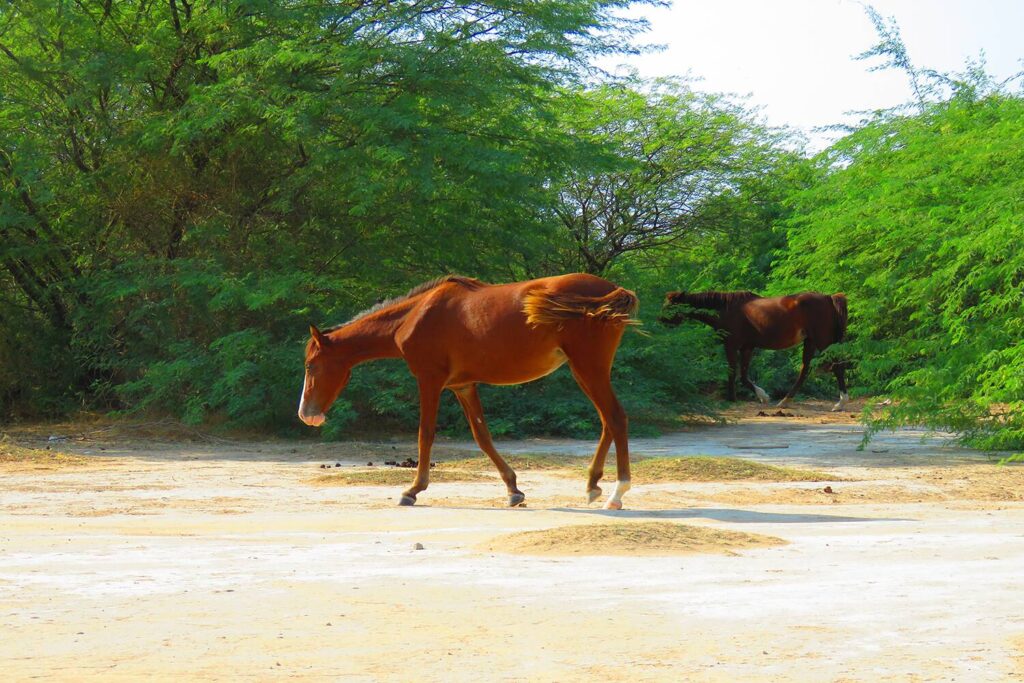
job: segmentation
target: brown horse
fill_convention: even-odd
[[[847,323],[847,300],[843,293],[828,295],[812,292],[780,297],[762,297],[749,291],[729,292],[708,291],[692,293],[667,292],[661,323],[676,325],[689,318],[704,323],[721,333],[729,366],[727,393],[728,400],[736,401],[736,366],[739,361],[741,382],[751,389],[763,404],[769,401],[768,393],[749,379],[748,373],[753,351],[757,348],[778,350],[790,348],[803,341],[802,369],[794,385],[778,405],[783,408],[791,401],[806,379],[814,354],[844,339]],[[841,410],[848,401],[844,362],[835,362],[831,364],[840,392],[840,398],[833,411]],[[697,310],[680,312],[676,307],[683,305]]]
[[[610,371],[621,337],[639,303],[634,293],[592,275],[574,274],[493,286],[471,278],[448,276],[419,286],[404,296],[379,304],[345,324],[321,332],[313,326],[305,354],[305,380],[298,415],[309,426],[324,424],[324,415],[346,385],[353,365],[380,358],[403,358],[418,382],[420,405],[417,470],[412,486],[401,495],[400,505],[412,505],[429,483],[430,459],[441,392],[450,388],[460,403],[478,446],[493,461],[508,489],[510,507],[522,503],[526,496],[517,488],[515,472],[496,451],[484,419],[476,384],[512,385],[543,377],[567,362],[579,386],[595,405],[602,422],[601,437],[589,469],[587,489],[590,502],[601,496],[600,482],[610,444],[615,441],[618,484],[604,508],[620,510],[622,495],[631,487],[627,437],[627,418],[611,387]]]

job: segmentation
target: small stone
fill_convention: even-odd
[[[368,466],[372,467],[373,466],[373,462],[368,460],[367,465]]]
[[[828,494],[833,494],[834,492],[831,486],[827,486],[825,487],[824,487],[823,491]]]
[[[416,550],[423,550],[424,548],[423,544],[419,542],[418,542],[414,544],[413,549]]]
[[[341,463],[340,462],[336,462],[334,466],[337,468],[339,468],[341,467]]]
[[[328,468],[326,464],[321,464],[320,467],[322,469]]]

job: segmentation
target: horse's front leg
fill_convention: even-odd
[[[515,472],[500,455],[495,448],[483,414],[483,410],[476,385],[472,384],[467,386],[452,390],[459,401],[476,442],[483,452],[489,457],[496,467],[507,488],[509,506],[514,507],[524,502],[526,496],[517,488],[517,478]]]
[[[417,495],[428,487],[430,472],[430,454],[436,431],[436,422],[442,387],[442,383],[436,382],[429,382],[419,378],[420,417],[418,439],[418,461],[416,475],[412,486],[402,494],[399,504],[403,506],[411,506],[415,504]]]
[[[753,348],[744,348],[741,353],[741,360],[740,364],[741,376],[741,382],[756,394],[757,400],[764,404],[769,402],[769,394],[759,386],[754,383],[749,377],[749,370],[754,350]]]
[[[737,401],[736,390],[736,379],[738,359],[738,350],[727,345],[725,350],[728,367],[726,394],[728,401],[733,402]]]

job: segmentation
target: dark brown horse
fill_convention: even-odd
[[[430,458],[441,391],[450,388],[461,405],[478,446],[493,461],[507,487],[511,506],[519,505],[526,496],[517,488],[515,472],[496,451],[487,427],[476,384],[514,385],[543,377],[567,362],[577,383],[594,404],[602,421],[601,437],[589,469],[587,489],[590,502],[601,496],[600,482],[608,449],[614,440],[617,466],[617,486],[605,508],[621,509],[621,497],[631,487],[626,415],[611,387],[610,372],[620,339],[638,305],[636,295],[603,279],[585,274],[575,274],[494,286],[466,277],[448,276],[417,287],[404,296],[380,304],[347,323],[322,332],[313,327],[305,355],[305,380],[298,415],[307,425],[318,426],[325,422],[325,414],[347,383],[353,365],[380,358],[403,358],[418,382],[420,406],[417,472],[412,486],[402,494],[400,505],[412,505],[429,483]]]
[[[778,405],[784,408],[804,383],[814,355],[844,338],[847,324],[847,300],[843,293],[829,295],[811,292],[779,297],[762,297],[749,291],[729,292],[708,291],[691,293],[668,291],[661,319],[664,324],[676,325],[690,318],[708,325],[721,333],[729,366],[727,393],[728,400],[736,401],[736,367],[739,363],[741,382],[752,390],[763,404],[769,401],[768,393],[751,381],[748,375],[753,351],[758,348],[779,350],[789,348],[803,341],[802,369],[794,385]],[[848,400],[844,362],[831,363],[841,397],[832,411],[842,410]],[[684,306],[694,310],[679,310]]]

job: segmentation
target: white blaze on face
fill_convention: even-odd
[[[300,397],[300,402],[298,412],[299,417],[306,425],[317,427],[321,426],[325,421],[325,416],[321,413],[311,415],[307,413],[305,400],[306,394],[309,384],[309,376],[306,372],[303,388]]]

